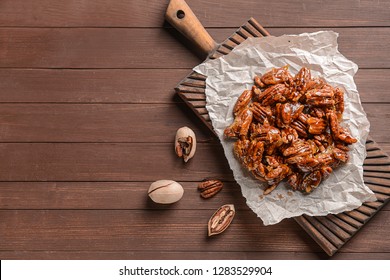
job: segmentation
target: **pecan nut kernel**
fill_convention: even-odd
[[[206,199],[209,198],[210,198],[217,194],[223,187],[223,183],[219,180],[212,179],[210,180],[205,180],[199,183],[198,185],[198,189],[200,192],[200,196]]]
[[[187,127],[183,127],[179,129],[178,129],[176,133],[175,142],[175,151],[178,156],[183,158],[185,163],[186,162],[194,156],[196,149],[196,137],[194,131]]]
[[[231,223],[234,217],[235,213],[235,209],[233,204],[227,204],[222,206],[213,214],[208,223],[208,236],[216,235],[221,233],[226,230]]]

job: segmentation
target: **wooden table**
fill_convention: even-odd
[[[284,220],[279,225],[265,227],[247,206],[227,164],[219,144],[196,117],[175,96],[173,88],[201,60],[183,44],[184,40],[163,21],[168,1],[102,0],[48,1],[1,0],[0,5],[0,254],[0,259],[281,259],[308,259],[327,258],[322,250],[294,220]],[[223,40],[252,15],[274,35],[289,34],[320,30],[333,30],[339,33],[339,50],[360,66],[356,81],[371,125],[371,135],[385,151],[390,152],[389,125],[390,97],[387,80],[390,75],[390,3],[386,1],[359,1],[355,0],[333,1],[217,1],[187,0],[195,13],[217,41]],[[350,241],[332,258],[337,259],[390,259],[390,206],[387,205]],[[185,195],[179,203],[162,207],[148,200],[147,190],[151,182],[164,178],[179,181],[185,187]],[[176,129],[185,125],[193,128],[199,140],[196,156],[186,165],[173,152],[173,140]],[[206,237],[207,220],[219,206],[226,203],[235,203],[237,210],[235,221],[224,234],[211,238]],[[196,189],[197,182],[206,177],[220,178],[226,182],[224,190],[210,201],[201,199]]]

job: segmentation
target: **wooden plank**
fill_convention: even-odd
[[[251,17],[248,21],[249,25],[251,26],[258,31],[261,35],[262,36],[258,36],[256,37],[266,36],[270,36],[270,34],[264,27],[260,25],[255,18]]]
[[[312,224],[307,220],[307,218],[309,216],[304,215],[294,218],[294,219],[309,235],[312,239],[316,241],[325,252],[330,256],[332,256],[337,250],[337,249],[327,238],[322,232],[320,232],[316,226]]]
[[[229,38],[231,40],[235,43],[238,44],[240,44],[245,41],[245,38],[244,38],[237,33],[232,34]]]
[[[1,224],[0,229],[1,236],[0,243],[1,250],[85,250],[106,250],[179,251],[225,251],[227,247],[220,244],[229,244],[229,251],[282,251],[317,252],[321,250],[315,242],[303,235],[300,227],[291,219],[283,221],[279,224],[267,227],[261,225],[260,221],[252,211],[239,211],[229,229],[216,239],[211,239],[205,242],[206,234],[206,224],[213,210],[190,210],[174,211],[174,207],[162,207],[161,211],[115,210],[6,210],[0,211]],[[390,214],[387,210],[378,214],[376,219],[372,221],[365,232],[364,236],[358,235],[353,247],[354,252],[389,252],[390,241],[387,233],[390,220]],[[184,229],[186,233],[182,234]]]
[[[382,90],[385,86],[385,82],[382,75],[390,75],[390,69],[385,70],[381,69],[359,69],[355,77],[355,80],[362,102],[375,102],[379,103],[386,102],[390,102],[390,96],[386,90]]]
[[[365,170],[371,172],[388,173],[389,167],[386,165],[366,165],[365,168]]]
[[[132,29],[100,28],[94,29],[80,28],[0,28],[0,67],[55,68],[179,68],[195,66],[200,62],[198,58],[190,53],[188,49],[167,31],[161,28],[157,29]]]
[[[374,214],[375,214],[376,211],[377,210],[370,207],[368,207],[364,205],[363,205],[358,208],[356,210],[368,216],[370,216]]]
[[[345,214],[358,221],[362,223],[363,225],[368,219],[370,217],[356,210],[351,210],[353,211],[344,212]]]
[[[385,157],[376,157],[372,158],[367,158],[364,160],[364,164],[367,165],[374,165],[372,166],[379,165],[390,165],[390,161],[389,158]],[[373,152],[375,152],[374,150]]]
[[[341,219],[341,220],[357,229],[360,229],[362,225],[362,223],[345,214],[345,213],[336,214],[337,218]]]
[[[338,249],[342,246],[343,246],[344,242],[343,240],[339,238],[340,237],[329,228],[318,221],[315,217],[309,216],[305,216],[305,217],[309,223],[313,226],[324,236],[325,236],[328,241],[332,243],[330,244],[334,246]]]
[[[386,157],[383,153],[383,151],[381,150],[377,150],[371,149],[370,153],[371,154],[367,155],[366,159],[371,159],[378,158],[383,159],[381,158]]]
[[[204,89],[206,85],[205,81],[201,80],[194,79],[190,78],[187,78],[181,82],[181,85],[186,86],[191,86],[192,88],[193,91],[195,88]],[[205,92],[203,91],[202,91],[203,93]]]
[[[364,174],[365,177],[375,178],[382,179],[388,179],[390,178],[390,174],[388,173],[376,171],[365,171]],[[383,146],[386,144],[382,143],[381,142],[381,146]],[[383,149],[384,152],[387,152],[385,151],[387,150]]]
[[[388,228],[388,224],[384,224],[387,220],[386,216],[388,215],[389,211],[379,211],[376,215],[356,233],[356,235],[352,238],[341,248],[339,252],[360,252],[361,246],[369,246],[372,248],[366,252],[372,252],[381,251],[380,247],[387,247],[390,243],[390,238],[388,234],[383,233],[379,234],[377,238],[370,238],[370,240],[366,239],[370,235],[372,231],[376,231],[380,232]],[[362,244],[367,242],[372,244],[363,245]],[[389,252],[389,250],[386,251]]]
[[[204,87],[200,87],[192,86],[195,84],[191,84],[191,86],[184,85],[180,85],[176,88],[178,89],[182,92],[189,93],[200,93],[204,94]],[[198,85],[199,83],[199,81],[196,81],[195,85]],[[184,83],[188,83],[188,80],[187,82]]]
[[[0,102],[30,102],[109,103],[167,103],[175,101],[172,95],[168,90],[172,89],[189,73],[190,69],[138,69],[96,69],[92,70],[62,69],[0,69]],[[387,90],[387,82],[383,77],[390,76],[390,69],[360,69],[356,75],[356,83],[363,102],[390,102],[390,95]],[[191,79],[192,84],[204,87],[204,81]]]
[[[168,251],[172,250],[187,251],[223,251],[227,249],[220,243],[229,244],[230,251],[299,251],[308,252],[320,250],[314,242],[309,240],[303,242],[299,235],[301,229],[291,220],[282,223],[274,227],[263,227],[254,213],[250,211],[239,212],[234,221],[224,235],[218,236],[218,243],[215,239],[205,242],[207,231],[207,221],[214,210],[190,210],[174,211],[170,208],[164,207],[165,210],[156,211],[118,210],[52,210],[48,211],[10,210],[0,211],[1,222],[0,229],[1,237],[0,244],[2,250],[91,250],[126,250],[149,251]],[[274,242],[265,242],[271,238]],[[186,233],[182,234],[184,228]]]
[[[390,153],[390,143],[380,143],[381,148],[389,155]]]
[[[186,93],[186,96],[187,100],[192,102],[195,101],[205,101],[206,99],[206,97],[204,93]]]
[[[147,192],[151,182],[0,182],[0,209],[132,209],[145,210],[158,209],[162,208],[148,199]],[[238,184],[231,182],[224,182],[224,187],[215,197],[206,200],[200,197],[200,193],[197,190],[197,185],[202,178],[198,181],[190,182],[179,182],[185,190],[183,198],[176,204],[174,208],[180,210],[186,209],[213,210],[217,209],[223,204],[230,203],[234,204],[237,210],[248,210],[245,199],[241,194],[241,190]]]
[[[28,2],[20,0],[6,0],[1,2],[0,19],[1,26],[43,26],[47,27],[60,26],[67,26],[71,27],[80,26],[105,26],[109,27],[113,26],[144,27],[158,27],[162,25],[164,21],[164,12],[167,7],[166,1],[162,1],[154,0],[146,2],[120,0],[112,2],[101,0],[87,0],[63,1],[57,0],[53,1],[47,0],[40,0],[32,2]]]
[[[27,68],[192,68],[201,61],[190,53],[188,49],[178,40],[177,36],[171,36],[169,30],[159,29],[116,28],[0,28],[0,68],[8,67]],[[333,28],[333,30],[340,33],[339,42],[339,49],[346,56],[358,64],[360,68],[388,68],[390,64],[390,44],[386,44],[390,39],[390,34],[387,28]],[[293,34],[321,30],[317,28],[269,28],[272,35]],[[234,28],[209,29],[212,36],[218,41],[223,41],[234,32]],[[140,49],[143,49],[142,55],[138,54]],[[140,37],[144,40],[133,40]],[[157,46],[159,51],[154,51]]]
[[[239,26],[246,19],[252,16],[261,20],[264,26],[330,26],[334,27],[341,26],[389,26],[388,16],[390,7],[387,1],[376,2],[351,0],[337,1],[315,2],[308,0],[303,0],[298,3],[294,1],[283,0],[262,5],[255,1],[248,1],[243,5],[233,0],[226,0],[223,5],[213,2],[197,0],[192,0],[187,2],[203,24],[208,27],[214,27]],[[132,0],[118,0],[111,2],[100,0],[84,0],[62,1],[36,0],[32,2],[20,0],[2,0],[0,8],[0,20],[1,26],[44,26],[48,27],[59,26],[90,26],[99,27],[103,26],[134,27],[160,27],[163,23],[163,16],[167,6],[167,1],[153,0],[147,2]]]
[[[326,216],[326,220],[330,220],[329,221],[334,223],[335,224],[341,229],[348,233],[348,234],[353,235],[357,230],[357,229],[346,222],[339,218],[335,215],[334,215],[331,214]],[[325,218],[324,219],[325,221]]]
[[[23,144],[13,143],[2,143],[0,147],[0,153],[2,157],[0,172],[0,181],[153,181],[166,178],[178,181],[197,181],[209,177],[223,178],[224,180],[233,181],[232,173],[224,157],[222,147],[218,144],[199,144],[195,156],[186,165],[174,152],[173,143],[99,143],[27,143]]]
[[[0,142],[168,142],[172,143],[172,138],[178,128],[184,126],[188,126],[194,129],[199,141],[212,141],[215,137],[203,127],[197,119],[193,117],[183,103],[171,103],[169,104],[0,104],[0,121],[1,125]],[[390,127],[386,125],[387,115],[390,110],[390,104],[363,104],[371,124],[371,136],[380,141],[387,141],[390,134]],[[367,159],[368,170],[378,170],[384,167],[377,164],[389,162],[386,158]],[[207,113],[204,108],[205,100],[195,100],[191,103],[202,112]],[[174,93],[166,93],[171,96]]]
[[[243,27],[243,26],[239,28],[237,32],[239,35],[245,39],[252,37],[256,36],[255,35],[255,34],[248,31]]]
[[[33,102],[88,103],[171,103],[175,101],[174,96],[174,88],[182,78],[186,76],[190,71],[190,69],[143,69],[122,69],[118,70],[108,69],[81,70],[43,69],[0,69],[0,102]]]
[[[226,47],[222,45],[220,45],[217,49],[216,51],[223,54],[228,54],[231,50],[231,49]]]
[[[201,81],[205,81],[207,77],[205,75],[197,73],[198,72],[191,71],[191,73],[186,77],[189,78]]]
[[[378,209],[379,208],[382,206],[382,203],[378,201],[373,201],[375,202],[367,202],[362,205],[364,205],[374,209]],[[382,210],[385,210],[386,208],[387,206],[388,208],[389,204],[386,204]]]
[[[385,203],[388,202],[390,197],[387,195],[386,195],[379,193],[375,193],[375,194],[377,201]]]
[[[178,128],[185,126],[191,127],[198,137],[199,142],[213,140],[212,134],[200,126],[198,121],[190,116],[183,110],[184,104],[56,104],[1,104],[0,109],[0,122],[1,126],[0,141],[5,142],[169,142],[173,144],[174,136]]]
[[[318,221],[325,227],[329,230],[339,238],[341,239],[343,243],[350,239],[351,235],[342,228],[338,226],[339,225],[331,221],[331,219],[327,219],[329,218],[323,216],[319,216],[319,217],[312,218]]]
[[[383,194],[390,197],[390,187],[388,185],[382,186],[378,186],[377,184],[367,183],[366,183],[368,187],[372,190],[377,193]]]
[[[0,209],[140,209],[155,209],[159,207],[147,200],[147,190],[152,182],[0,182]],[[201,179],[199,181],[189,182],[179,182],[184,187],[185,193],[183,197],[178,204],[178,209],[216,209],[221,205],[228,202],[234,204],[237,210],[248,210],[245,200],[241,194],[241,189],[235,182],[224,182],[224,188],[219,194],[211,199],[206,200],[201,198],[197,189],[197,184]],[[348,232],[353,232],[357,230],[339,220],[335,222],[331,220],[342,229]],[[321,222],[323,222],[330,229],[327,225],[327,220],[323,217],[316,217]],[[388,204],[380,211],[390,211],[390,204]],[[334,231],[341,238],[346,239],[342,232]]]
[[[28,251],[22,250],[20,251],[0,251],[0,259],[5,260],[38,260],[49,260],[53,259],[78,260],[92,259],[105,260],[116,260],[120,259],[133,260],[154,260],[158,259],[165,260],[192,260],[196,259],[209,260],[230,260],[234,259],[241,260],[304,260],[330,259],[325,253],[317,252],[248,252],[237,251],[235,252],[229,251],[212,252],[204,251],[201,252],[197,251],[184,252],[180,251],[131,251],[125,250],[95,251],[42,251]],[[356,253],[345,253],[341,252],[330,258],[333,260],[386,260],[390,259],[390,253],[385,252],[379,253],[374,252]]]
[[[230,39],[225,40],[222,44],[224,44],[222,45],[229,49],[233,49],[236,45],[237,47],[237,43],[236,43],[229,38]]]

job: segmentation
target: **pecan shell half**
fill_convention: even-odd
[[[227,204],[222,206],[213,214],[208,223],[208,236],[216,235],[221,233],[226,230],[231,223],[234,217],[235,213],[235,209],[233,204]]]

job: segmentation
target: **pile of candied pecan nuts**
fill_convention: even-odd
[[[351,136],[347,129],[342,127],[340,123],[344,109],[344,92],[339,88],[333,87],[320,78],[312,78],[309,68],[303,68],[293,77],[286,66],[281,68],[274,68],[260,77],[256,76],[251,90],[245,90],[238,99],[234,108],[235,121],[223,131],[226,138],[238,139],[234,144],[234,151],[235,155],[245,168],[251,172],[255,178],[268,184],[263,194],[269,194],[285,178],[291,188],[306,193],[310,193],[339,165],[348,161],[348,145],[358,141]]]

